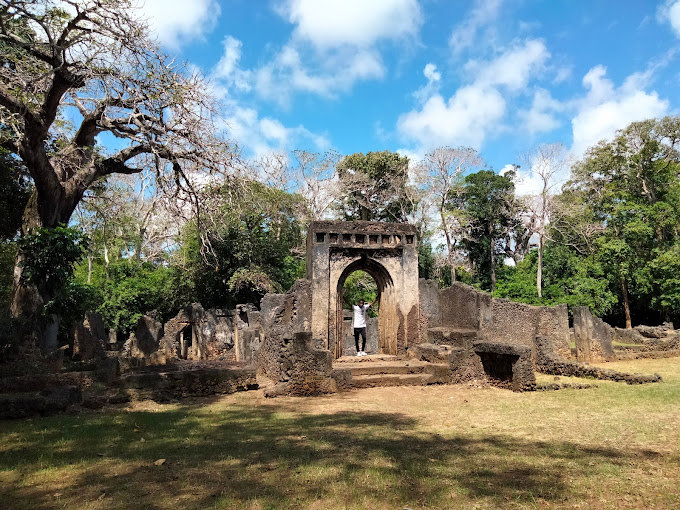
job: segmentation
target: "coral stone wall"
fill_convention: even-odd
[[[533,349],[535,335],[540,335],[551,340],[562,355],[569,356],[569,323],[566,305],[550,307],[533,306],[504,299],[496,299],[487,293],[461,283],[456,283],[445,289],[438,289],[435,282],[420,279],[420,342],[428,342],[428,334],[443,329],[454,331],[474,331],[479,339],[500,343],[525,346]]]
[[[257,369],[274,381],[281,382],[288,381],[292,376],[295,360],[291,342],[297,332],[311,332],[311,282],[307,280],[298,280],[286,294],[266,294],[261,302],[260,318],[263,336],[256,358]]]
[[[424,340],[427,336],[427,329],[438,327],[448,327],[463,330],[480,330],[486,327],[487,323],[491,321],[491,305],[492,299],[489,294],[481,292],[466,284],[456,283],[445,289],[439,289],[435,281],[420,279],[419,284],[420,308],[420,339]]]
[[[514,302],[504,299],[492,299],[492,321],[486,322],[482,330],[482,336],[492,341],[533,347],[535,337],[539,335],[550,340],[558,351],[565,356],[569,356],[569,323],[567,305],[561,305],[550,307],[533,306],[527,304]]]

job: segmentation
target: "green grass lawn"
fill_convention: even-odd
[[[639,360],[604,364],[611,369],[662,374],[665,383],[639,386],[597,380],[598,388],[521,394],[492,388],[449,386],[368,389],[318,398],[284,398],[265,400],[259,391],[169,405],[147,402],[120,409],[40,419],[0,422],[0,509],[67,508],[71,509],[334,508],[414,509],[427,508],[680,508],[680,358],[659,360]],[[553,376],[539,376],[539,382],[553,382]],[[561,377],[560,382],[584,381]]]

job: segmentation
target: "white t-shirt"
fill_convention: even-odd
[[[353,313],[353,328],[362,328],[366,327],[366,311],[371,305],[367,304],[362,305],[364,306],[352,305]]]

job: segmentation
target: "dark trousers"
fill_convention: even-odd
[[[354,335],[356,348],[357,352],[366,350],[365,349],[366,341],[366,327],[362,327],[364,328],[354,328]],[[360,334],[362,338],[362,346],[360,350],[359,348],[359,338]]]

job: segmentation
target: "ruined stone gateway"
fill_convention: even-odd
[[[364,271],[373,277],[378,287],[380,310],[378,321],[379,353],[392,355],[405,354],[409,343],[414,343],[418,335],[418,260],[416,231],[414,226],[399,223],[318,221],[310,224],[307,239],[307,279],[311,281],[311,330],[313,338],[321,340],[336,359],[342,357],[344,344],[343,323],[343,286],[348,276],[358,270]]]

